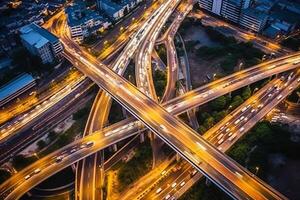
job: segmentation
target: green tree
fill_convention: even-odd
[[[245,163],[245,161],[247,157],[248,152],[250,151],[250,147],[246,143],[242,143],[240,144],[235,146],[231,149],[230,150],[228,153],[229,156],[242,165],[246,164]]]
[[[240,96],[238,95],[234,97],[231,104],[230,105],[232,110],[236,108],[244,102],[243,98]]]
[[[210,102],[210,105],[213,110],[217,110],[218,111],[224,109],[226,105],[226,98],[225,96],[221,96],[216,99]]]
[[[0,169],[0,183],[2,183],[10,177],[11,175],[8,171]]]
[[[198,129],[198,131],[200,134],[204,134],[207,130],[206,127],[205,127],[202,125],[200,125]]]
[[[251,97],[251,90],[250,86],[248,86],[244,88],[242,92],[242,98],[245,100]]]
[[[203,126],[207,128],[208,129],[212,127],[215,123],[215,122],[214,118],[210,116],[209,118],[208,116],[207,120],[206,118],[203,124]]]
[[[38,159],[35,156],[31,157],[25,157],[24,155],[20,154],[16,156],[15,156],[12,161],[13,166],[18,170],[20,170],[24,168],[32,163]]]
[[[40,149],[40,150],[46,147],[47,144],[46,143],[44,140],[39,140],[37,143],[38,149]]]

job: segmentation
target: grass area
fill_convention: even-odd
[[[214,185],[212,184],[208,186],[205,184],[205,180],[203,179],[194,184],[186,193],[185,193],[178,199],[181,200],[228,200],[232,199],[230,198],[222,191]]]
[[[18,171],[22,170],[22,169],[38,160],[36,156],[26,157],[24,155],[18,154],[20,155],[15,156],[12,161],[12,164],[14,168]]]
[[[237,41],[234,37],[228,37],[224,35],[214,28],[210,26],[206,26],[202,25],[201,20],[192,18],[187,18],[180,29],[180,33],[183,35],[189,34],[187,30],[192,26],[201,26],[206,33],[210,40],[216,42],[219,46],[202,46],[195,50],[195,46],[199,44],[199,41],[186,41],[185,45],[188,52],[193,52],[202,59],[206,61],[212,61],[217,59],[221,59],[219,65],[225,72],[229,73],[235,70],[235,68],[241,63],[243,63],[243,68],[255,65],[261,62],[262,56],[265,54],[259,49],[255,48],[251,42],[241,42]]]
[[[287,38],[281,41],[281,45],[285,47],[289,48],[295,51],[299,51],[300,49],[300,33],[297,34],[297,35],[290,37]]]
[[[62,134],[57,135],[53,132],[49,132],[48,138],[50,142],[56,140],[57,138],[57,141],[48,147],[43,151],[39,153],[39,157],[41,157],[45,156],[54,151],[72,142],[77,135],[83,133],[86,123],[90,110],[92,106],[92,100],[87,103],[85,107],[76,112],[73,116],[73,119],[77,121],[66,131]]]
[[[108,119],[110,124],[113,124],[118,122],[126,118],[123,115],[122,106],[120,104],[113,100],[111,107],[111,110],[110,110]]]
[[[8,171],[1,169],[0,170],[0,184],[7,180],[7,179],[11,177],[11,175]]]
[[[300,97],[300,87],[299,87],[291,93],[288,97],[287,99],[292,102],[297,103]]]
[[[45,188],[49,189],[54,188],[61,187],[68,184],[72,183],[75,179],[75,175],[71,167],[69,167],[55,174],[44,181],[37,186],[40,188]]]
[[[257,174],[258,177],[265,179],[267,174],[270,167],[267,161],[270,154],[277,153],[283,154],[287,157],[294,159],[300,159],[299,150],[300,152],[300,143],[292,142],[290,139],[291,134],[288,132],[286,127],[272,124],[266,121],[262,121],[264,122],[260,122],[254,127],[242,138],[230,148],[227,154],[243,166],[244,166],[253,173]],[[194,200],[199,199],[203,200],[207,199],[214,200],[229,199],[224,192],[221,192],[216,186],[212,185],[208,187],[205,184],[203,179],[197,183],[186,193],[179,200]]]
[[[262,87],[270,80],[268,79],[259,82],[246,87],[240,89],[231,93],[231,95],[227,95],[221,96],[213,100],[201,108],[199,112],[196,113],[199,124],[200,125],[198,131],[202,134],[203,134],[221,120],[232,111],[239,106],[253,94],[254,90],[257,91],[257,89]]]
[[[161,45],[157,45],[155,48],[159,56],[163,62],[167,65],[167,52],[166,48],[164,44],[159,44]]]
[[[158,69],[154,71],[153,79],[154,83],[155,90],[157,94],[158,97],[162,97],[164,93],[167,83],[167,76],[166,72],[162,71]]]
[[[147,173],[151,169],[152,165],[152,149],[149,140],[147,140],[144,144],[137,149],[135,154],[133,158],[126,163],[122,162],[120,166],[118,175],[119,185],[119,190],[122,191],[131,184]]]
[[[134,85],[136,85],[135,72],[135,64],[132,62],[130,62],[126,69],[125,74],[124,72],[124,77]]]

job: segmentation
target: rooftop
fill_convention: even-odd
[[[104,18],[96,12],[88,9],[86,7],[83,3],[75,3],[77,4],[73,4],[73,5],[66,8],[65,11],[68,17],[68,24],[71,26],[75,26],[80,25],[92,19],[95,20],[104,20]]]
[[[255,8],[249,8],[245,9],[241,12],[244,14],[252,17],[256,19],[263,19],[261,20],[265,19],[268,15],[265,13]]]
[[[2,87],[0,89],[0,101],[8,97],[32,82],[36,80],[29,74],[24,73],[17,77],[13,80],[8,83]]]

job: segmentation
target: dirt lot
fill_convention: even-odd
[[[274,167],[270,172],[267,182],[273,187],[280,192],[290,199],[297,200],[295,199],[300,199],[300,192],[299,188],[300,180],[300,170],[299,172],[300,164],[300,160],[298,160],[284,159],[284,163],[279,166],[275,167],[276,163],[275,165],[274,163]]]
[[[218,65],[219,61],[220,63],[220,59],[212,61],[206,61],[198,57],[193,53],[191,52],[187,52],[190,65],[191,80],[193,88],[195,88],[208,82],[209,81],[207,77],[205,76],[209,75],[207,76],[213,77],[213,74],[222,74],[222,70]],[[210,40],[205,31],[199,26],[191,26],[186,32],[190,34],[186,34],[182,36],[185,41],[199,41],[201,45],[197,45],[197,49],[198,48],[202,46],[216,46],[219,44],[215,42],[211,40]]]
[[[190,65],[191,80],[193,88],[196,88],[208,82],[209,81],[207,77],[205,76],[210,75],[208,76],[213,77],[213,74],[222,74],[222,70],[219,66],[218,68],[218,64],[220,60],[215,60],[212,62],[205,61],[195,55],[195,54],[188,52],[188,57]]]

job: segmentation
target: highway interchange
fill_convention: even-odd
[[[166,110],[161,107],[119,76],[94,59],[87,57],[85,52],[81,52],[68,41],[63,40],[66,50],[63,55],[68,59],[86,75],[117,100],[150,129],[176,150],[192,164],[228,193],[236,198],[263,199],[276,199],[284,197],[266,186],[262,182],[255,179],[246,171],[242,169],[212,146],[177,119],[169,115],[166,111],[177,115],[197,106],[205,103],[217,97],[270,76],[276,74],[298,67],[299,58],[298,54],[292,55],[265,63],[261,65],[239,72],[213,82],[179,97],[169,102],[166,106]],[[26,181],[17,182],[12,186],[17,188],[7,199],[13,199],[17,198],[32,187],[55,172],[103,148],[123,139],[120,135],[115,137],[112,131],[104,132],[105,128],[101,134],[93,134],[71,144],[67,147],[44,158],[39,160],[39,163],[31,166],[14,176],[14,180],[21,180],[28,174],[33,174],[35,169],[39,168],[43,170]],[[128,44],[125,48],[123,57],[119,57],[114,65],[114,70],[120,75],[122,75],[121,71],[128,65],[129,60],[136,50],[139,42],[143,40],[143,33],[151,31],[152,19],[147,26],[145,25]],[[288,87],[284,86],[281,96],[282,100],[290,91],[290,87],[297,87],[299,74],[295,73],[293,77],[289,78]],[[273,94],[274,98],[266,97],[266,95],[258,96],[261,100],[263,105],[269,102],[270,107],[276,105],[279,99]],[[59,155],[68,156],[62,152],[69,152],[77,146],[75,153],[58,163],[53,158]],[[135,126],[143,127],[136,121],[131,124],[127,124],[125,128],[117,128],[113,131],[119,130],[130,129]],[[12,187],[8,187],[9,180],[7,183],[1,186],[1,191],[8,192]],[[94,141],[93,147],[79,147],[89,141]],[[219,142],[216,137],[208,138],[213,144]],[[154,14],[153,23],[158,19],[159,14]],[[250,110],[245,113],[249,117],[254,114]],[[221,133],[228,141],[231,136]],[[169,7],[166,2],[164,9],[158,10],[162,12]],[[253,118],[260,118],[267,113],[264,113]],[[235,134],[235,138],[231,139],[233,142],[239,138]],[[278,79],[274,84],[281,85]],[[219,144],[230,144],[227,142],[223,141]],[[275,92],[276,88],[267,93]],[[244,132],[250,128],[244,127]],[[265,109],[269,112],[270,108],[263,108]],[[151,55],[146,49],[146,54]],[[130,133],[124,136],[129,137]],[[172,9],[168,10],[171,14]],[[171,4],[173,1],[167,1]],[[189,135],[183,135],[184,132]],[[253,123],[258,121],[255,119]],[[227,131],[228,134],[232,133]]]

